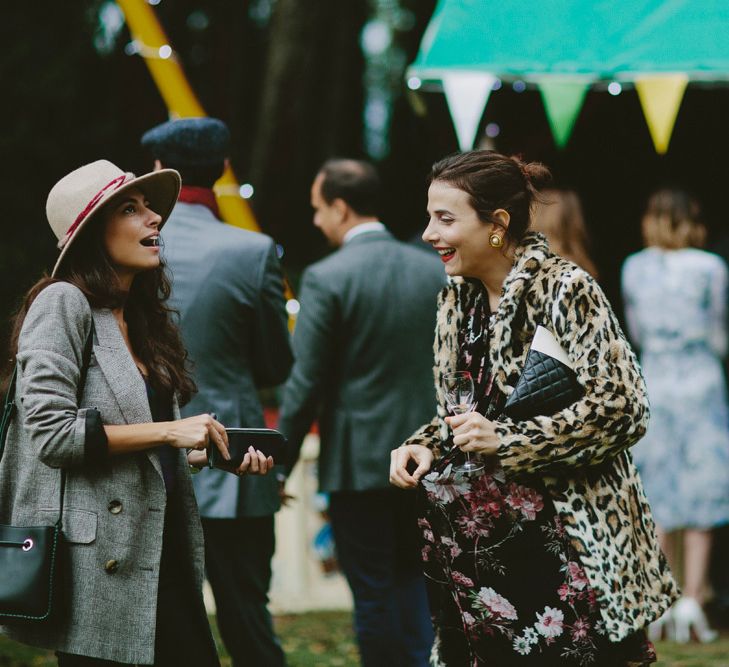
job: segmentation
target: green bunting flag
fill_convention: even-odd
[[[583,79],[549,77],[541,80],[538,84],[551,130],[556,144],[561,149],[566,145],[569,139],[590,85],[590,81]]]

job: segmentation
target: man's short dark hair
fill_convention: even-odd
[[[171,168],[177,170],[180,174],[183,185],[207,188],[212,188],[216,181],[222,176],[224,169],[224,162],[211,165],[197,165],[193,166],[185,165],[178,165],[161,161],[164,168]]]
[[[319,172],[323,177],[321,184],[321,196],[329,205],[336,199],[341,199],[349,205],[355,213],[361,216],[377,216],[379,212],[381,189],[380,179],[374,166],[368,162],[351,159],[334,159],[326,161]]]

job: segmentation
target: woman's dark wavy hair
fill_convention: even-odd
[[[92,308],[117,308],[123,306],[131,344],[136,354],[148,369],[149,379],[153,388],[176,393],[182,406],[189,401],[196,388],[190,373],[188,357],[177,328],[172,320],[173,311],[166,303],[172,290],[162,261],[157,268],[137,274],[128,293],[121,289],[118,278],[103,243],[104,222],[109,210],[108,206],[99,212],[74,241],[55,277],[46,274],[30,288],[13,318],[9,345],[8,366],[5,374],[6,382],[15,362],[20,332],[30,306],[41,291],[55,282],[64,281],[76,286],[84,293]]]

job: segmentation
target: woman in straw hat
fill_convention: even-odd
[[[208,414],[180,420],[178,406],[188,400],[195,387],[186,370],[186,354],[165,302],[171,289],[160,257],[159,232],[175,203],[181,186],[178,172],[167,169],[137,177],[102,159],[73,171],[56,184],[47,198],[47,217],[62,250],[52,273],[31,288],[15,320],[11,344],[11,362],[17,361],[16,416],[11,425],[0,470],[0,524],[23,525],[53,524],[61,507],[66,550],[62,599],[49,623],[7,625],[3,630],[19,641],[56,650],[60,666],[134,664],[209,666],[219,664],[202,601],[203,541],[188,465],[204,466],[207,446],[215,446],[229,459],[224,427]],[[273,462],[252,449],[235,473],[266,474]],[[61,478],[65,479],[65,500],[60,501]]]

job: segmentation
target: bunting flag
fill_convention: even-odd
[[[454,125],[461,151],[472,150],[481,118],[496,79],[494,75],[487,73],[471,71],[454,71],[444,75],[442,80],[443,88]]]
[[[678,112],[688,83],[688,75],[683,73],[639,76],[635,78],[635,84],[641,104],[655,148],[656,152],[660,154],[665,154],[668,148]]]
[[[570,137],[591,82],[583,78],[581,79],[554,77],[545,77],[538,84],[549,123],[556,145],[561,149],[565,147]]]

